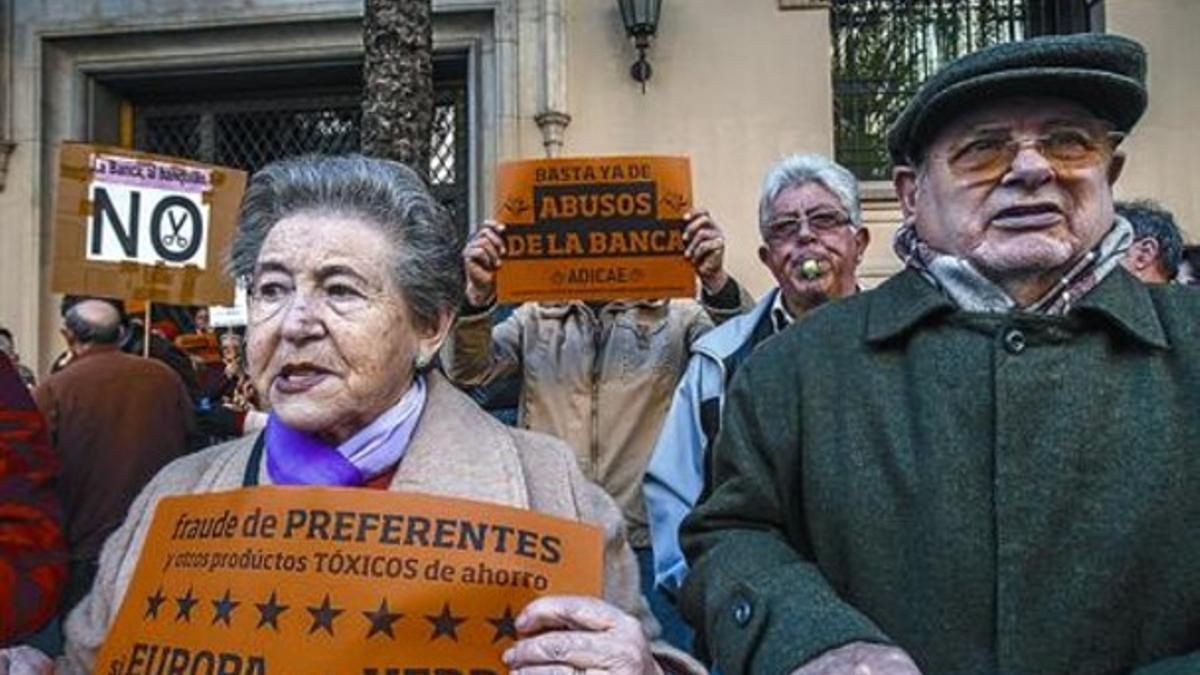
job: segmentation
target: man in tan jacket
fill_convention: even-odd
[[[505,252],[502,237],[505,225],[486,221],[463,250],[467,273],[466,302],[442,354],[447,373],[460,386],[480,386],[514,374],[522,377],[518,426],[563,438],[574,450],[585,476],[605,489],[621,507],[642,573],[642,587],[664,628],[664,637],[673,644],[684,645],[687,633],[669,601],[652,588],[652,556],[644,504],[641,497],[642,481],[654,444],[678,382],[686,366],[689,346],[711,327],[752,307],[753,301],[723,268],[725,243],[722,231],[705,210],[690,212],[684,234],[685,252],[703,285],[702,300],[614,300],[603,302],[526,303],[493,328],[491,314],[495,306],[495,276]]]

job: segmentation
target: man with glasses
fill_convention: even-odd
[[[1200,673],[1200,451],[1200,295],[1178,286],[1144,286],[1119,265],[1133,236],[1129,223],[1114,216],[1112,189],[1124,163],[1117,145],[1146,109],[1145,53],[1136,42],[1106,34],[1039,38],[989,48],[946,66],[923,85],[888,133],[903,223],[894,245],[908,268],[874,290],[832,304],[756,350],[731,383],[705,495],[683,525],[681,540],[691,568],[683,593],[683,610],[722,672],[899,674],[1088,673]]]
[[[857,180],[848,170],[820,155],[792,155],[778,162],[767,174],[760,194],[758,220],[763,242],[758,249],[759,257],[779,284],[759,301],[754,309],[717,327],[692,344],[689,366],[675,394],[652,455],[643,486],[653,546],[655,583],[674,598],[688,570],[678,543],[679,524],[694,505],[703,487],[707,451],[717,434],[725,388],[733,374],[759,343],[778,333],[823,303],[853,294],[858,289],[857,270],[869,241],[869,232],[863,225]]]

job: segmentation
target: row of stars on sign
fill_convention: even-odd
[[[381,600],[377,609],[359,612],[369,624],[366,634],[367,640],[379,634],[395,640],[394,624],[406,615],[391,611],[385,598]],[[458,642],[458,627],[470,620],[465,616],[455,616],[447,601],[439,614],[423,616],[433,626],[429,641],[445,637]],[[347,609],[334,607],[327,593],[319,606],[305,607],[312,620],[307,634],[323,631],[335,636],[335,622]],[[253,603],[258,611],[257,630],[268,626],[278,632],[280,617],[292,606],[280,604],[276,591],[261,603]],[[227,628],[232,625],[234,611],[243,603],[232,598],[227,589],[221,598],[210,601],[213,606],[212,626],[223,623]],[[510,606],[506,606],[502,616],[485,619],[495,630],[492,644],[504,639],[516,639],[515,617]],[[177,607],[173,618],[176,623],[192,623],[194,610],[201,602],[190,586],[184,595],[173,599]],[[154,594],[147,597],[147,605],[143,621],[159,620],[161,608],[168,599],[161,587]]]

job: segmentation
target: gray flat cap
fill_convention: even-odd
[[[1101,118],[1112,122],[1119,131],[1128,132],[1142,115],[1147,104],[1145,51],[1138,42],[1114,35],[1085,33],[1065,36],[1047,36],[993,46],[954,60],[925,81],[888,131],[887,142],[893,161],[900,165],[919,159],[922,151],[942,127],[958,115],[1004,97],[1044,95],[1076,101]]]

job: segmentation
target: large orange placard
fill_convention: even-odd
[[[695,271],[683,254],[684,215],[692,205],[690,163],[686,157],[637,156],[506,161],[499,166],[495,219],[507,226],[504,233],[505,255],[497,277],[497,295],[501,302],[695,297]]]
[[[513,508],[424,495],[360,489],[260,487],[213,494],[164,498],[159,502],[135,572],[115,622],[98,659],[95,672],[102,675],[138,675],[158,673],[251,673],[399,675],[494,675],[505,671],[500,656],[515,640],[514,618],[531,599],[550,594],[600,595],[602,587],[602,536],[598,528]]]

